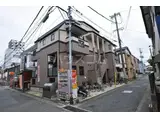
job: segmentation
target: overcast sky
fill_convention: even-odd
[[[0,42],[1,40],[0,47],[0,63],[2,63],[2,59],[4,58],[4,53],[7,48],[8,44],[8,43],[11,39],[20,40],[29,26],[32,21],[38,12],[41,6],[37,7],[29,7],[23,6],[25,7],[0,7]],[[130,14],[129,21],[127,26],[127,30],[121,32],[122,45],[124,46],[128,46],[132,54],[139,58],[139,48],[142,48],[143,53],[144,57],[144,61],[146,61],[149,57],[149,51],[148,47],[151,43],[151,41],[145,33],[145,29],[141,13],[139,6],[135,7],[132,7],[131,13]],[[75,6],[83,15],[87,17],[97,24],[98,25],[107,31],[108,32],[105,32],[101,29],[93,24],[89,21],[83,18],[84,20],[92,25],[100,31],[102,35],[106,36],[110,38],[111,36],[115,38],[113,39],[117,41],[116,34],[111,31],[115,30],[115,25],[98,15],[87,7],[88,6],[80,7]],[[50,29],[63,20],[60,13],[59,12],[57,8],[50,16],[46,23],[41,27],[38,31],[26,44],[26,48],[33,44],[37,37],[41,35]],[[118,26],[123,28],[126,24],[126,20],[128,15],[129,7],[129,6],[123,7],[119,6],[119,7],[114,8],[110,6],[102,7],[98,6],[96,7],[92,7],[102,14],[108,18],[110,18],[109,16],[113,15],[114,11],[115,12],[123,11],[119,13],[121,13],[122,19],[118,18],[118,22],[123,22]],[[72,12],[73,18],[74,18],[78,20],[83,20],[79,17],[75,15],[77,14],[73,13]],[[42,16],[44,12],[47,8],[47,5],[43,10],[40,16]],[[67,6],[63,6],[64,9],[67,10]],[[28,39],[26,38],[25,37],[24,41]],[[112,42],[116,44],[118,43],[116,42]]]

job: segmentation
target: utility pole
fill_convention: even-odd
[[[149,49],[151,57],[151,59],[153,55],[152,54],[151,45],[149,45]]]
[[[144,56],[143,58],[143,53],[141,48],[139,48],[140,55],[142,66],[142,70],[144,74],[144,67],[143,60]]]
[[[71,84],[72,76],[72,47],[71,40],[72,42],[71,31],[71,22],[72,18],[71,13],[71,6],[68,6],[68,11],[69,25],[69,93],[71,96],[72,88],[72,82]]]
[[[118,12],[119,13],[114,13],[114,15],[110,16],[112,20],[114,17],[115,20],[116,28],[118,39],[119,46],[120,50],[120,52],[122,63],[123,72],[124,76],[125,82],[127,82],[126,79],[125,67],[124,62],[123,54],[122,49],[120,36],[119,31],[117,19],[118,14],[120,17],[120,13]]]

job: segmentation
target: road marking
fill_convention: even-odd
[[[140,88],[142,86],[134,85],[136,86],[132,86],[130,87]]]
[[[121,93],[132,93],[134,91],[129,90],[125,90]]]

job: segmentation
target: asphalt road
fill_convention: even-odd
[[[64,109],[57,107],[57,106],[50,103],[48,103],[34,99],[30,97],[25,96],[17,92],[12,91],[8,90],[3,87],[0,86],[0,112],[61,112],[65,111]]]
[[[108,92],[102,95],[89,100],[79,105],[80,108],[95,112],[135,112],[140,103],[143,101],[143,103],[145,104],[141,105],[140,111],[147,112],[148,110],[149,99],[149,95],[144,99],[144,95],[147,91],[149,84],[148,76],[144,76],[144,77],[138,79],[130,83],[129,84],[116,89]],[[148,92],[150,92],[149,90]],[[144,100],[142,100],[143,98]]]

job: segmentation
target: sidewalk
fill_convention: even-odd
[[[117,84],[119,85],[114,86],[116,85],[112,85],[111,87],[107,86],[103,88],[105,89],[103,91],[101,90],[102,91],[97,91],[93,92],[93,91],[90,92],[88,97],[83,99],[81,97],[79,98],[79,102],[83,102],[98,96],[103,94],[107,92],[120,87],[126,85],[124,84]]]

